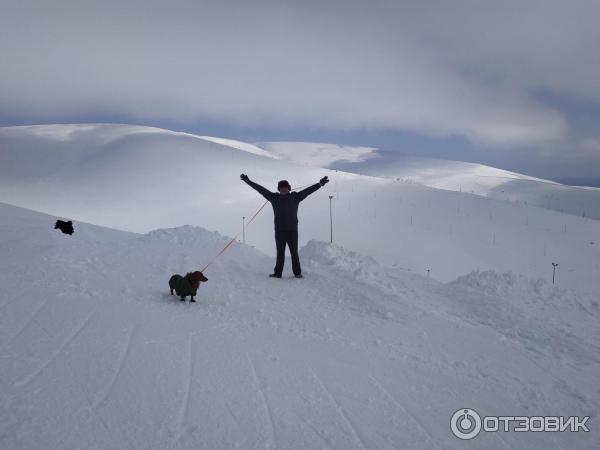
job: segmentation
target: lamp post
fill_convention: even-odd
[[[555,283],[555,275],[556,267],[560,264],[552,262],[553,268],[553,276],[552,281],[554,285]]]
[[[245,216],[243,216],[243,241],[244,245],[246,243],[245,232]]]
[[[330,227],[330,243],[333,243],[333,235],[332,218],[332,202],[333,196],[331,195],[329,195],[330,205]]]

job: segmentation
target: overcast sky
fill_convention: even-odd
[[[600,178],[600,1],[563,0],[348,1],[306,0],[253,1],[59,0],[52,1],[0,0],[0,125],[61,122],[110,121],[150,124],[185,130],[250,139],[334,140],[346,144],[366,144],[431,156],[478,161],[551,178]]]

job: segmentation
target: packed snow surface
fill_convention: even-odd
[[[169,295],[168,278],[173,274],[196,270],[209,263],[229,238],[190,224],[139,235],[74,221],[75,232],[71,237],[53,229],[55,217],[0,203],[0,449],[265,449],[465,449],[466,443],[450,434],[450,415],[459,408],[472,407],[483,415],[590,415],[590,433],[483,433],[468,443],[471,448],[588,449],[600,447],[598,429],[600,357],[600,308],[597,295],[583,294],[509,272],[474,271],[447,283],[381,263],[377,258],[313,239],[300,250],[305,280],[292,278],[288,260],[283,280],[268,279],[274,258],[238,242],[209,266],[194,305]]]

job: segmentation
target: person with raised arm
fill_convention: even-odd
[[[251,181],[246,174],[241,174],[240,178],[259,193],[270,202],[273,208],[274,215],[275,239],[277,254],[274,272],[269,276],[275,278],[281,278],[283,270],[285,257],[285,247],[288,246],[290,251],[292,262],[292,270],[296,278],[303,278],[298,252],[298,211],[299,203],[308,196],[330,181],[327,176],[321,178],[319,182],[312,185],[298,192],[292,191],[289,182],[285,180],[278,181],[277,192],[272,192],[257,183]]]

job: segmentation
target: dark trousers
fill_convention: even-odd
[[[274,274],[281,275],[283,270],[285,258],[285,251],[286,243],[289,248],[292,261],[292,269],[295,276],[301,274],[301,268],[298,253],[298,230],[275,230],[275,237],[277,253],[276,264],[274,270]]]

